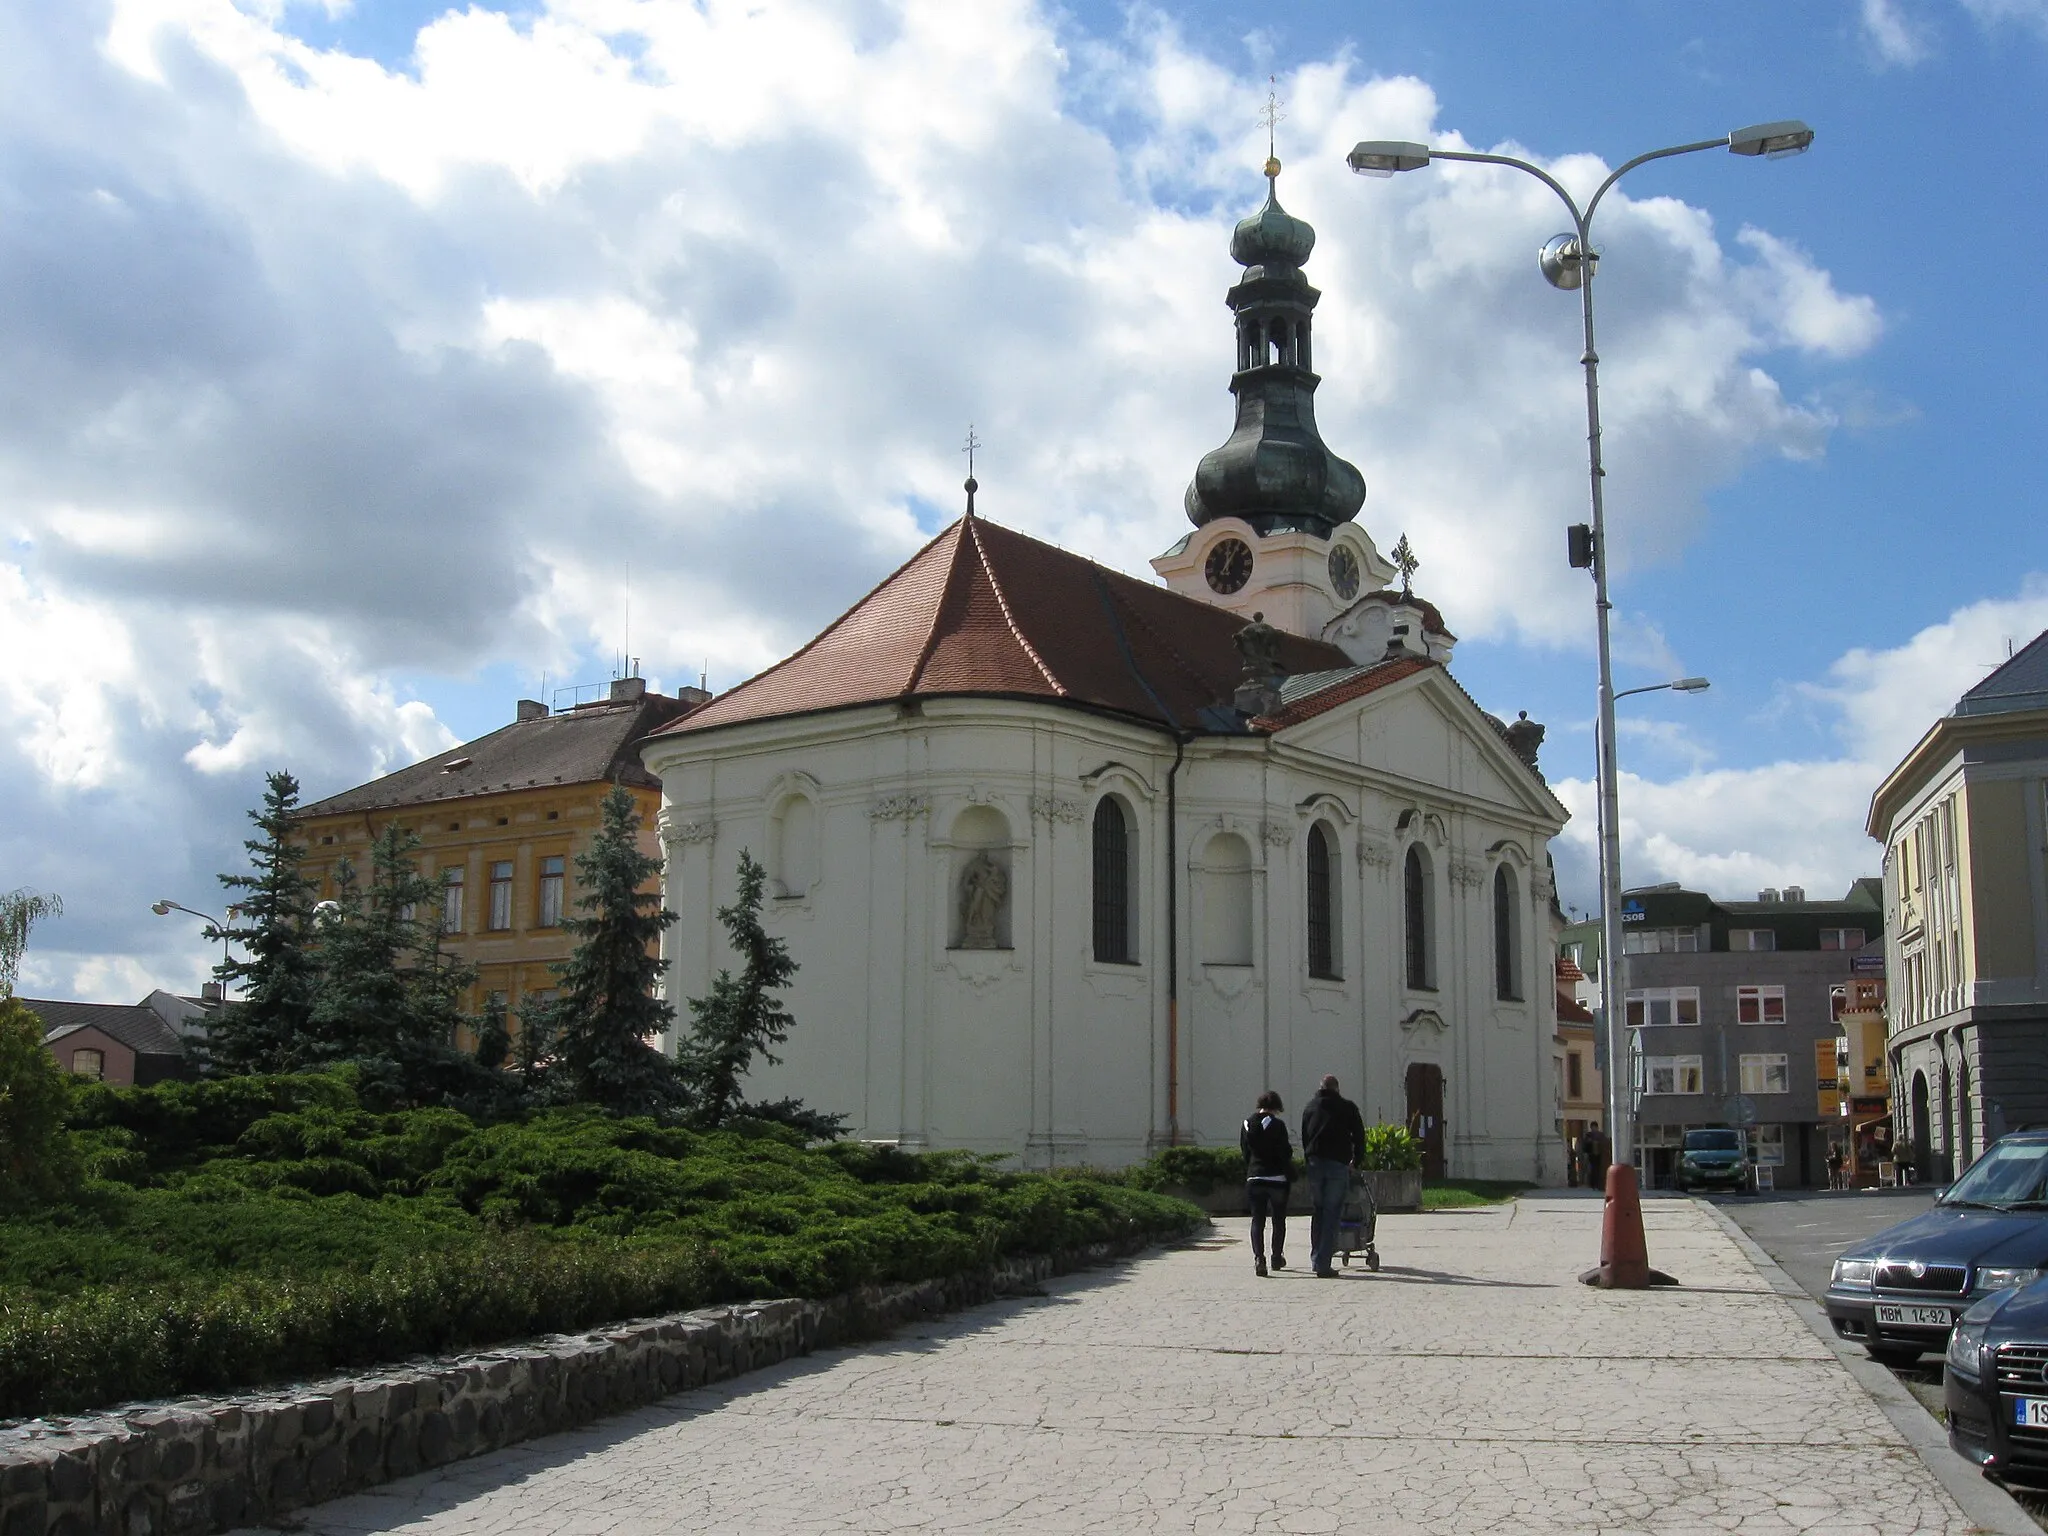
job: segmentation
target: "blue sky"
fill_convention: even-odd
[[[1637,151],[1793,115],[1819,131],[1810,155],[1771,164],[1708,153],[1638,171],[1606,213],[1601,295],[1623,685],[1704,672],[1713,691],[1625,702],[1626,870],[1739,898],[1766,883],[1833,889],[1876,864],[1860,820],[1875,779],[1958,693],[2048,622],[2048,560],[2036,529],[2048,196],[2033,158],[2048,92],[2048,4],[2025,0],[1897,0],[1783,8],[1106,5],[565,0],[498,13],[415,4],[110,0],[74,7],[0,6],[0,643],[24,660],[0,686],[0,884],[61,891],[68,914],[37,937],[24,990],[116,998],[199,979],[204,952],[146,909],[158,895],[207,906],[267,767],[288,766],[322,794],[505,722],[517,695],[602,678],[628,648],[658,681],[730,685],[803,641],[954,513],[966,421],[981,430],[985,513],[1133,571],[1180,535],[1179,485],[1230,427],[1227,229],[1263,192],[1258,104],[1278,76],[1283,200],[1318,227],[1323,429],[1371,487],[1361,522],[1384,549],[1406,531],[1425,562],[1418,582],[1463,637],[1455,670],[1486,707],[1547,722],[1546,768],[1570,805],[1590,807],[1591,591],[1562,565],[1562,527],[1585,516],[1575,303],[1541,283],[1532,256],[1563,215],[1511,172],[1440,167],[1385,183],[1345,175],[1341,150],[1356,137],[1421,137],[1536,156],[1577,187]],[[1556,849],[1568,900],[1591,891],[1584,815]]]

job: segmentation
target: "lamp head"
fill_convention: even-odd
[[[1397,172],[1423,168],[1430,163],[1430,151],[1426,145],[1405,141],[1360,141],[1347,156],[1347,164],[1358,174],[1379,178],[1390,177]]]
[[[174,908],[173,903],[166,899],[152,903],[151,911],[157,915],[168,915]]]
[[[1730,134],[1727,147],[1734,154],[1755,157],[1782,158],[1801,153],[1810,147],[1815,137],[1814,131],[1800,120],[1785,120],[1741,128]]]
[[[1676,691],[1691,693],[1705,691],[1711,687],[1710,680],[1704,677],[1689,677],[1676,680],[1669,686]]]
[[[1587,263],[1597,263],[1597,250],[1582,260],[1580,242],[1575,234],[1559,234],[1548,241],[1539,249],[1539,267],[1547,281],[1560,290],[1573,291],[1581,288]]]

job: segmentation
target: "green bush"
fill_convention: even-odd
[[[372,1114],[360,1107],[344,1075],[88,1090],[74,1111],[89,1177],[70,1199],[0,1222],[0,1416],[73,1410],[133,1397],[239,1388],[422,1352],[462,1348],[715,1302],[778,1295],[827,1296],[860,1284],[941,1277],[1005,1255],[1188,1232],[1202,1219],[1193,1207],[1121,1181],[1006,1173],[989,1157],[843,1144],[809,1147],[790,1130],[755,1123],[702,1133],[570,1108],[485,1127],[447,1109]]]
[[[1422,1145],[1404,1126],[1395,1124],[1379,1124],[1366,1128],[1364,1152],[1360,1164],[1361,1168],[1376,1171],[1396,1171],[1420,1169],[1422,1165]]]
[[[1183,1187],[1197,1194],[1208,1194],[1220,1185],[1239,1183],[1244,1179],[1244,1160],[1240,1149],[1234,1146],[1174,1146],[1162,1149],[1127,1173],[1126,1180],[1135,1187],[1154,1191],[1172,1187]]]
[[[68,1102],[68,1076],[44,1044],[44,1028],[38,1015],[0,990],[0,1210],[41,1198],[63,1187],[73,1175],[76,1147],[65,1125]]]

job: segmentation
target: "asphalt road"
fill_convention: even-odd
[[[1933,1187],[1840,1191],[1795,1191],[1757,1196],[1729,1196],[1714,1201],[1817,1301],[1824,1295],[1834,1258],[1853,1243],[1929,1209],[1933,1200]]]

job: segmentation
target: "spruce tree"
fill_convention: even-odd
[[[777,994],[788,985],[797,968],[783,941],[767,935],[760,923],[765,872],[745,849],[740,854],[737,900],[719,910],[718,918],[744,963],[738,978],[721,969],[707,998],[691,999],[692,1031],[681,1052],[682,1067],[692,1089],[694,1120],[712,1128],[745,1111],[740,1083],[758,1058],[769,1065],[780,1063],[771,1048],[784,1042],[795,1021]],[[786,1099],[761,1117],[783,1119],[801,1107]]]
[[[207,929],[208,937],[222,937],[239,947],[247,958],[215,967],[224,990],[240,981],[242,996],[219,1009],[206,1027],[211,1071],[228,1074],[290,1070],[301,1052],[319,975],[313,923],[315,884],[302,873],[303,848],[296,839],[293,821],[300,787],[291,773],[269,773],[262,809],[248,813],[263,836],[245,842],[253,872],[220,876],[222,885],[240,894],[229,910],[231,925],[223,932]]]
[[[546,1041],[555,1095],[598,1104],[614,1114],[671,1116],[681,1108],[684,1095],[672,1062],[650,1040],[670,1029],[675,1010],[655,992],[666,962],[657,955],[661,933],[677,920],[645,886],[660,872],[660,861],[641,852],[636,841],[640,822],[631,794],[616,784],[603,800],[601,826],[589,849],[575,860],[582,892],[573,905],[583,915],[568,918],[563,926],[578,941],[570,960],[552,968],[562,984],[556,999],[523,1022],[534,1036],[521,1056],[535,1061]]]
[[[474,970],[445,956],[440,947],[438,887],[415,866],[419,838],[393,823],[373,841],[371,878],[366,888],[346,860],[337,866],[338,910],[319,926],[320,976],[298,1062],[313,1066],[345,1062],[356,1063],[362,1088],[374,1099],[403,1104],[440,1103],[480,1091],[478,1063],[456,1050],[453,1035],[464,1018],[459,1006],[460,993],[474,980]]]

